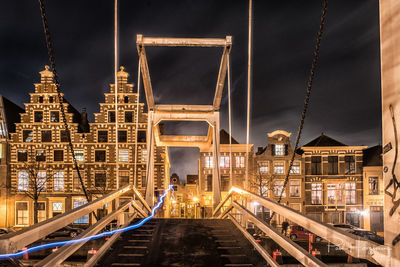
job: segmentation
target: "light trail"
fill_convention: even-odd
[[[123,232],[138,228],[151,219],[155,216],[156,210],[160,208],[163,202],[165,197],[171,189],[173,193],[174,191],[172,185],[169,185],[168,189],[164,193],[160,198],[160,199],[156,206],[154,206],[152,210],[151,215],[143,219],[136,224],[128,226],[124,228],[114,229],[116,230],[109,231],[83,238],[72,240],[62,241],[49,243],[28,248],[28,249],[14,253],[8,254],[0,254],[0,259],[13,258],[22,256],[26,253],[30,253],[36,251],[48,248],[52,248],[67,245],[88,241],[102,237],[112,235],[116,233]]]

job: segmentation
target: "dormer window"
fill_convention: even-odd
[[[276,144],[274,150],[276,151],[274,151],[276,156],[284,156],[285,154],[285,146],[282,144]]]

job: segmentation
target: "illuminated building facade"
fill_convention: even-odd
[[[308,143],[302,147],[305,166],[305,198],[304,213],[318,220],[329,223],[346,223],[361,227],[361,216],[363,209],[363,151],[367,146],[348,146],[323,134],[320,136]]]
[[[229,134],[224,130],[220,130],[220,157],[221,189],[222,198],[224,197],[232,186],[243,188],[245,183],[246,157],[246,144],[240,144],[232,137],[232,161],[230,157],[230,153]],[[201,213],[201,217],[210,217],[212,212],[212,186],[214,159],[213,160],[212,146],[208,149],[200,148],[199,171],[199,185]],[[248,150],[250,155],[253,155],[253,145],[250,144]],[[232,163],[232,180],[230,177],[230,166]],[[250,156],[248,161],[252,161]]]
[[[252,170],[252,191],[267,198],[273,199],[277,202],[282,194],[281,203],[301,212],[303,211],[302,204],[305,196],[304,191],[304,165],[301,154],[296,153],[289,180],[285,188],[283,186],[289,167],[293,151],[290,141],[291,133],[281,130],[277,130],[268,134],[268,142],[266,146],[259,148],[254,157],[254,162]],[[281,224],[284,218],[277,214],[274,219],[277,224]],[[270,215],[269,210],[264,210],[264,218],[268,219]],[[262,212],[261,207],[258,207],[257,213]]]
[[[11,134],[10,147],[10,180],[12,198],[9,200],[7,226],[23,227],[33,223],[33,199],[27,195],[34,190],[34,183],[40,195],[38,205],[38,221],[44,220],[86,203],[86,199],[83,193],[78,175],[75,169],[61,114],[56,87],[53,81],[53,74],[46,65],[46,69],[40,72],[42,82],[35,84],[35,92],[30,94],[30,103],[25,104],[26,111],[21,116],[21,121],[16,124],[16,132]],[[119,185],[123,186],[129,183],[135,184],[143,193],[145,184],[145,167],[147,155],[146,143],[147,115],[143,110],[144,104],[139,102],[139,122],[136,137],[137,94],[133,92],[133,85],[127,82],[129,74],[122,68],[118,73],[118,111],[115,115],[115,84],[110,84],[110,92],[105,94],[105,103],[100,103],[100,112],[95,114],[95,120],[92,124],[88,122],[85,109],[80,113],[65,101],[64,106],[65,113],[71,133],[71,139],[82,178],[91,200],[108,192],[116,189],[116,172],[117,168],[115,150],[116,133],[114,120],[118,119],[118,132],[117,136],[119,145],[118,165],[119,173]],[[157,191],[163,189],[168,185],[169,167],[168,153],[164,147],[157,147],[155,154],[155,186]],[[135,141],[138,141],[136,173],[136,181],[133,180],[135,167]],[[89,223],[90,218],[84,216],[75,223]]]

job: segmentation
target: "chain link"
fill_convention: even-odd
[[[313,58],[307,85],[306,96],[304,102],[304,104],[300,122],[296,138],[295,145],[292,156],[290,162],[288,171],[285,178],[282,190],[281,190],[278,202],[279,204],[281,201],[286,187],[289,180],[290,171],[291,171],[301,136],[309,104],[310,96],[312,89],[313,82],[318,61],[319,57],[320,47],[321,42],[325,23],[325,19],[327,11],[328,0],[324,0],[322,9],[319,29],[318,31],[316,43],[314,51]],[[273,212],[271,216],[270,221],[274,218],[275,212]]]
[[[43,26],[46,39],[46,43],[48,51],[49,60],[50,60],[51,67],[54,77],[54,81],[56,88],[57,93],[61,112],[64,125],[66,133],[74,164],[83,191],[88,202],[90,202],[88,194],[81,176],[77,161],[75,155],[73,145],[71,139],[71,133],[67,121],[64,108],[64,99],[61,93],[59,79],[56,69],[55,59],[52,46],[51,36],[49,31],[46,13],[44,0],[39,0],[40,7]]]

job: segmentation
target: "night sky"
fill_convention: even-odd
[[[379,16],[378,0],[336,0],[329,3],[319,62],[301,144],[305,143],[316,137],[322,132],[348,145],[376,145],[381,141],[380,94]],[[254,0],[254,58],[251,124],[251,143],[255,144],[255,148],[266,145],[266,133],[279,129],[288,130],[295,137],[299,121],[320,18],[322,1],[290,1]],[[136,47],[136,34],[159,37],[218,37],[233,36],[231,59],[232,81],[233,138],[245,143],[247,71],[248,2],[227,0],[143,1],[120,0],[119,38],[120,62],[131,75],[130,82],[137,83],[138,57]],[[104,101],[104,93],[109,91],[109,84],[113,82],[113,1],[74,1],[58,0],[47,2],[48,19],[62,90],[69,102],[79,110],[86,107],[93,121],[93,114],[99,110],[99,103]],[[0,93],[21,106],[29,100],[29,93],[34,91],[33,83],[40,82],[39,71],[43,70],[48,61],[38,1],[10,1],[0,0]],[[147,53],[156,103],[185,104],[212,104],[221,54],[222,49],[206,48],[148,48]],[[173,166],[171,172],[176,172],[183,178],[188,173],[197,173],[198,150],[173,148],[170,153]],[[189,124],[177,123],[166,128],[171,133],[203,133],[206,129],[204,124]],[[227,97],[222,100],[221,127],[227,129]],[[144,90],[141,94],[144,102]]]

